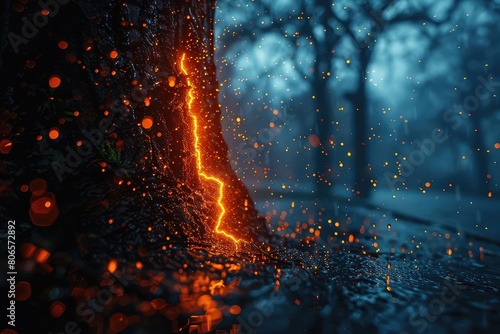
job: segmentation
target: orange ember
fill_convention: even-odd
[[[236,242],[236,247],[241,240],[226,232],[220,228],[224,216],[226,212],[223,202],[224,194],[224,182],[216,177],[205,173],[203,171],[201,152],[199,145],[200,138],[198,132],[198,119],[192,109],[193,103],[195,99],[194,87],[192,86],[185,63],[186,54],[183,54],[181,60],[180,66],[183,73],[187,78],[187,83],[189,88],[188,95],[188,111],[193,121],[194,147],[196,155],[198,174],[207,180],[217,183],[219,187],[219,191],[218,204],[220,211],[215,229],[215,233],[221,234]]]
[[[50,87],[55,89],[56,88],[61,84],[61,78],[59,76],[55,75],[49,79],[49,85]]]
[[[154,122],[153,118],[150,116],[145,116],[143,119],[141,124],[144,129],[149,129],[153,126]]]
[[[50,310],[52,317],[57,318],[61,317],[66,309],[66,308],[65,304],[59,301],[56,301],[52,303],[50,307]]]
[[[110,261],[108,265],[108,271],[111,273],[115,272],[117,268],[118,262],[117,264],[117,260],[114,259],[110,260]]]
[[[37,253],[35,259],[36,262],[38,263],[42,263],[46,262],[50,255],[50,254],[47,250],[40,248]]]
[[[53,128],[49,130],[49,138],[53,140],[57,139],[59,136],[59,132],[58,128]]]
[[[67,49],[68,45],[69,44],[65,41],[61,41],[58,43],[58,47],[62,50],[63,50]]]
[[[174,76],[170,76],[169,75],[168,80],[169,87],[174,87],[176,83],[176,77]]]
[[[0,153],[5,154],[9,154],[12,148],[12,141],[8,139],[2,139],[0,142]]]

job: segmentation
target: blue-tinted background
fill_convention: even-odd
[[[464,229],[489,234],[492,227],[484,217],[496,214],[492,207],[500,194],[500,111],[498,95],[500,88],[499,64],[500,1],[337,1],[333,3],[319,0],[229,1],[220,0],[218,4],[216,31],[216,54],[224,135],[231,149],[231,162],[238,175],[252,192],[256,201],[270,195],[275,196],[294,194],[298,196],[354,198],[359,197],[373,204],[404,211],[416,217],[450,219],[451,225],[462,225],[461,221],[468,221]]]

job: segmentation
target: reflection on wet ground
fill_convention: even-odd
[[[26,275],[39,275],[42,280],[25,280],[33,285],[52,281],[39,297],[41,307],[46,306],[51,320],[56,322],[56,332],[72,322],[86,333],[260,333],[495,333],[500,327],[500,263],[498,243],[474,240],[458,232],[395,218],[390,213],[332,202],[281,200],[274,202],[262,201],[256,206],[265,216],[269,228],[276,237],[273,246],[262,252],[227,255],[199,247],[172,247],[160,255],[144,254],[141,261],[130,261],[118,255],[104,267],[93,270],[78,262],[72,254],[51,254],[32,244],[23,245],[21,266]],[[21,305],[28,312],[31,306]]]

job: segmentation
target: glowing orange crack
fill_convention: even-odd
[[[187,78],[187,83],[189,87],[188,96],[188,109],[190,117],[193,119],[193,130],[195,142],[194,143],[194,147],[196,155],[198,174],[204,178],[204,179],[216,182],[219,186],[219,190],[218,205],[220,208],[220,212],[215,229],[215,233],[221,234],[233,240],[237,245],[242,240],[237,238],[221,229],[220,228],[221,223],[224,216],[226,212],[223,202],[224,194],[223,190],[225,185],[223,181],[213,176],[208,175],[203,172],[201,153],[199,146],[198,123],[197,117],[192,110],[192,105],[195,99],[194,93],[193,92],[194,88],[191,84],[190,78],[187,71],[184,63],[186,54],[184,53],[182,56],[180,66],[183,73]]]

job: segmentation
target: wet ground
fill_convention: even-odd
[[[17,304],[25,320],[30,313],[42,320],[36,323],[24,322],[20,333],[60,333],[73,324],[84,333],[233,333],[238,329],[240,333],[497,333],[500,328],[500,247],[496,241],[476,240],[450,227],[403,219],[389,211],[371,208],[346,201],[307,201],[286,198],[273,201],[261,201],[256,204],[276,239],[267,250],[243,253],[223,254],[203,246],[176,246],[156,254],[143,254],[140,262],[118,256],[112,261],[100,267],[87,267],[88,259],[79,259],[78,252],[50,254],[45,262],[40,260],[41,247],[28,252],[25,244],[20,271],[28,272],[20,277],[31,283],[32,295],[27,302]]]
[[[466,333],[487,332],[496,333],[500,327],[500,268],[499,247],[495,241],[475,240],[451,227],[439,227],[419,221],[403,220],[396,217],[389,211],[368,209],[349,203],[286,200],[282,199],[276,202],[264,201],[257,206],[268,218],[280,233],[296,240],[295,248],[301,250],[293,255],[301,259],[304,275],[298,267],[282,270],[282,277],[299,278],[300,285],[281,283],[284,291],[290,290],[290,295],[283,304],[272,304],[272,297],[257,297],[264,305],[274,305],[274,312],[268,316],[260,317],[255,313],[259,306],[244,308],[242,315],[248,325],[257,325],[260,333],[367,333]]]

